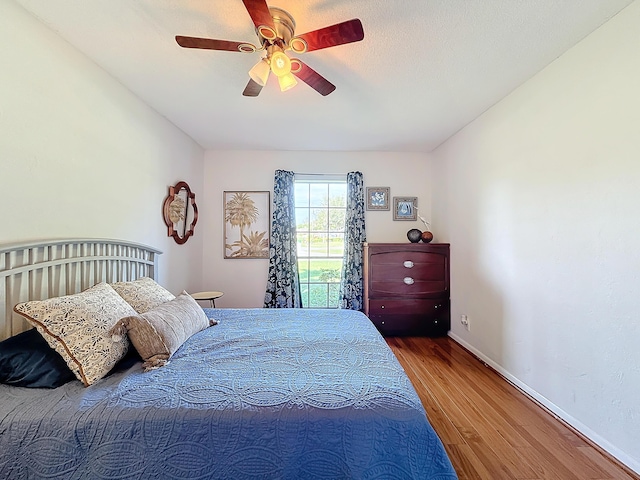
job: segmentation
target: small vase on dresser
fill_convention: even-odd
[[[449,244],[437,243],[364,243],[364,312],[384,336],[445,336],[450,328],[450,289],[449,266]]]

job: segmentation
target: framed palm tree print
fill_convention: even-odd
[[[269,254],[270,199],[270,191],[224,191],[224,258],[235,259],[268,258]]]

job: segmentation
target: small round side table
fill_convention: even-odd
[[[208,291],[204,292],[199,292],[190,294],[192,298],[198,301],[210,301],[212,308],[216,308],[215,305],[215,299],[219,298],[223,296],[223,292],[217,291]]]

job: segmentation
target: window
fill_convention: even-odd
[[[297,237],[297,251],[303,308],[339,308],[339,292],[344,252],[344,230],[346,207],[347,184],[344,178],[338,179],[323,175],[305,176],[296,175],[295,186],[295,206]]]

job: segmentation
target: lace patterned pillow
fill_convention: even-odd
[[[168,301],[172,300],[176,297],[149,277],[144,277],[131,282],[120,282],[111,284],[114,290],[128,303],[132,306],[137,313],[144,313]]]
[[[106,375],[127,352],[130,344],[125,337],[114,343],[108,331],[122,318],[136,313],[133,308],[126,302],[107,283],[100,283],[80,293],[45,300],[20,303],[14,307],[14,311],[23,316],[33,325],[52,348],[61,355],[70,369],[85,386],[89,386]]]

